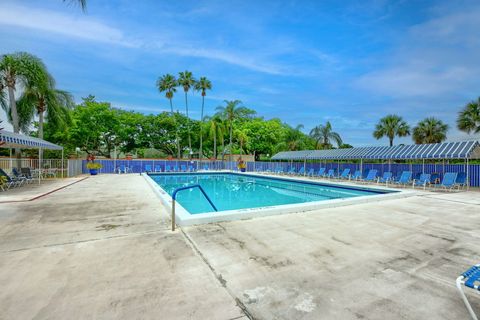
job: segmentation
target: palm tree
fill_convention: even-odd
[[[77,2],[85,13],[86,9],[87,1],[85,0],[68,0],[70,2]],[[63,0],[63,2],[66,2],[67,0]]]
[[[310,137],[315,139],[317,148],[321,147],[322,148],[332,148],[331,140],[334,140],[338,147],[342,145],[342,140],[339,134],[333,131],[331,124],[328,120],[326,125],[320,125],[313,128],[310,132]]]
[[[65,91],[55,89],[55,82],[53,78],[48,72],[44,64],[40,64],[31,70],[32,76],[28,82],[20,99],[17,101],[19,112],[24,118],[23,123],[28,126],[33,119],[34,110],[39,116],[38,129],[38,137],[43,139],[43,135],[44,117],[46,113],[49,122],[59,127],[63,126],[69,119],[69,110],[74,107],[74,103],[72,95]]]
[[[200,78],[195,84],[195,90],[200,91],[201,91],[202,98],[201,117],[202,124],[203,124],[204,118],[204,104],[206,93],[207,90],[211,90],[212,89],[212,85],[210,81],[205,77],[200,77]],[[203,156],[203,133],[201,130],[200,135],[200,146],[199,155],[200,161],[202,160]],[[216,151],[214,154],[216,158]]]
[[[388,115],[380,120],[375,129],[373,135],[376,139],[380,139],[385,136],[389,138],[389,145],[393,147],[393,141],[395,136],[402,137],[410,135],[410,127],[400,116],[391,114],[393,115]]]
[[[244,155],[243,154],[243,147],[248,141],[248,136],[246,131],[241,129],[237,129],[235,132],[235,134],[240,144],[240,156]]]
[[[156,85],[158,89],[161,93],[165,91],[165,97],[169,100],[171,109],[171,115],[174,121],[176,129],[176,134],[177,154],[177,158],[180,159],[181,152],[180,149],[180,144],[178,130],[178,126],[177,126],[174,113],[172,100],[178,84],[174,76],[170,74],[166,74],[158,78]]]
[[[222,119],[217,115],[216,116],[210,117],[205,117],[204,120],[208,122],[209,132],[208,130],[209,135],[213,140],[213,156],[215,160],[217,157],[217,138],[219,137],[223,137],[225,132],[225,127]]]
[[[4,103],[1,104],[5,109],[12,123],[14,133],[20,133],[20,120],[15,97],[15,92],[17,84],[25,86],[32,79],[35,74],[34,70],[38,70],[43,64],[40,59],[30,54],[23,52],[19,52],[11,54],[5,54],[1,56],[0,63],[0,80],[2,92],[6,86],[9,102],[8,106]],[[15,154],[17,158],[17,166],[21,166],[20,160],[21,154],[20,149],[15,149]]]
[[[285,146],[287,150],[292,151],[298,150],[301,145],[303,136],[304,136],[303,132],[301,131],[304,127],[301,123],[294,128],[291,127],[287,125],[287,132],[285,140]],[[283,147],[278,150],[285,149]]]
[[[251,113],[251,110],[243,106],[241,100],[235,100],[231,101],[225,100],[226,106],[220,106],[216,108],[217,114],[221,116],[227,122],[229,131],[229,158],[231,162],[232,156],[232,148],[233,130],[233,126],[234,120],[239,119],[246,116]]]
[[[472,101],[465,106],[463,110],[459,114],[457,120],[457,126],[459,130],[466,132],[470,134],[471,132],[476,133],[480,133],[480,96],[477,101]]]
[[[416,144],[437,143],[443,142],[447,139],[446,134],[448,130],[448,125],[443,123],[441,120],[436,119],[433,117],[429,117],[419,122],[416,127],[413,128],[413,139]]]
[[[192,150],[191,140],[190,133],[190,128],[188,106],[188,92],[190,88],[194,87],[196,82],[191,72],[187,71],[184,71],[179,73],[178,84],[179,85],[183,87],[185,95],[186,117],[187,115],[187,125],[188,139],[190,153]]]

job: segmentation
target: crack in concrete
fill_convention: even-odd
[[[226,291],[234,300],[236,304],[242,311],[247,318],[251,320],[255,320],[254,316],[252,315],[244,304],[227,286],[227,281],[223,278],[221,274],[217,272],[200,250],[191,237],[181,228],[179,228],[187,241],[191,246],[193,250],[197,253],[211,271],[215,277]]]

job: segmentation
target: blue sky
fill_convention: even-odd
[[[156,113],[168,109],[168,101],[156,90],[155,81],[162,74],[190,70],[196,77],[207,76],[215,88],[207,94],[206,113],[211,113],[225,99],[237,99],[267,118],[278,117],[291,125],[304,124],[306,133],[316,125],[330,121],[346,142],[357,146],[387,144],[386,138],[378,141],[372,137],[372,131],[379,118],[389,113],[398,113],[412,125],[429,115],[437,117],[450,124],[449,141],[468,138],[455,129],[455,117],[462,106],[480,96],[480,29],[478,25],[480,14],[480,2],[476,1],[257,1],[109,1],[89,0],[86,15],[77,6],[65,4],[60,0],[2,0],[0,4],[0,52],[28,51],[43,59],[56,79],[58,87],[73,93],[77,101],[90,94],[117,107],[147,113]],[[198,93],[190,97],[192,117],[199,119],[200,97]],[[184,111],[183,95],[178,93],[173,103],[179,110]],[[411,143],[410,137],[397,142]]]

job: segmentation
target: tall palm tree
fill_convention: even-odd
[[[231,100],[233,101],[224,100],[226,106],[220,106],[216,108],[217,114],[219,115],[227,122],[229,131],[229,156],[230,162],[232,159],[232,150],[233,130],[234,120],[242,118],[249,114],[250,110],[242,105],[242,102],[239,100]]]
[[[288,129],[287,132],[285,140],[285,145],[280,148],[279,151],[284,149],[285,146],[286,148],[287,150],[292,151],[298,150],[302,142],[302,137],[303,139],[304,134],[301,130],[304,128],[304,124],[299,124],[294,128],[287,126]]]
[[[373,135],[376,139],[380,139],[385,136],[389,138],[389,145],[393,147],[393,141],[396,136],[400,137],[404,137],[410,135],[410,127],[400,116],[392,114],[380,119],[379,123],[377,124]]]
[[[235,132],[236,135],[240,145],[240,154],[242,157],[243,153],[243,147],[248,141],[248,136],[246,131],[241,129],[237,129]]]
[[[189,71],[179,72],[178,85],[179,85],[183,87],[185,95],[185,105],[186,109],[187,125],[188,141],[190,153],[192,150],[190,131],[190,121],[188,107],[188,93],[191,88],[194,87],[196,82],[191,72]]]
[[[200,91],[201,91],[202,98],[201,115],[201,119],[203,125],[204,117],[204,104],[206,93],[207,90],[211,90],[212,89],[212,85],[210,81],[205,77],[200,77],[200,78],[195,84],[195,90]],[[200,146],[199,155],[200,161],[202,160],[203,156],[203,133],[201,130],[200,135]],[[215,155],[216,157],[216,152]]]
[[[465,106],[463,110],[459,114],[457,120],[457,126],[459,130],[466,132],[470,134],[471,132],[476,133],[480,133],[480,96],[477,101],[472,101]]]
[[[313,128],[310,132],[310,137],[315,139],[317,148],[321,147],[324,148],[331,148],[332,146],[331,140],[335,141],[338,147],[342,145],[342,140],[339,134],[333,131],[331,124],[328,120],[325,125],[320,125]]]
[[[181,156],[180,143],[178,131],[178,126],[176,123],[172,100],[178,84],[176,79],[173,75],[169,74],[165,74],[158,79],[156,84],[158,89],[161,93],[165,91],[165,96],[169,101],[171,109],[171,115],[175,124],[176,132],[177,155],[178,160]]]
[[[447,137],[446,134],[448,130],[448,125],[437,119],[433,117],[429,117],[419,122],[416,127],[413,128],[413,139],[416,144],[439,143],[445,141]]]

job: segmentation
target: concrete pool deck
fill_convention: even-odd
[[[480,261],[480,193],[476,191],[455,193],[435,192],[419,192],[416,196],[307,212],[196,226],[184,227],[173,233],[169,229],[169,214],[140,175],[103,175],[89,178],[33,201],[0,204],[0,319],[130,318],[153,319],[357,319],[468,319],[468,314],[454,286],[455,277],[469,266]],[[474,309],[480,312],[479,295],[468,294]]]

